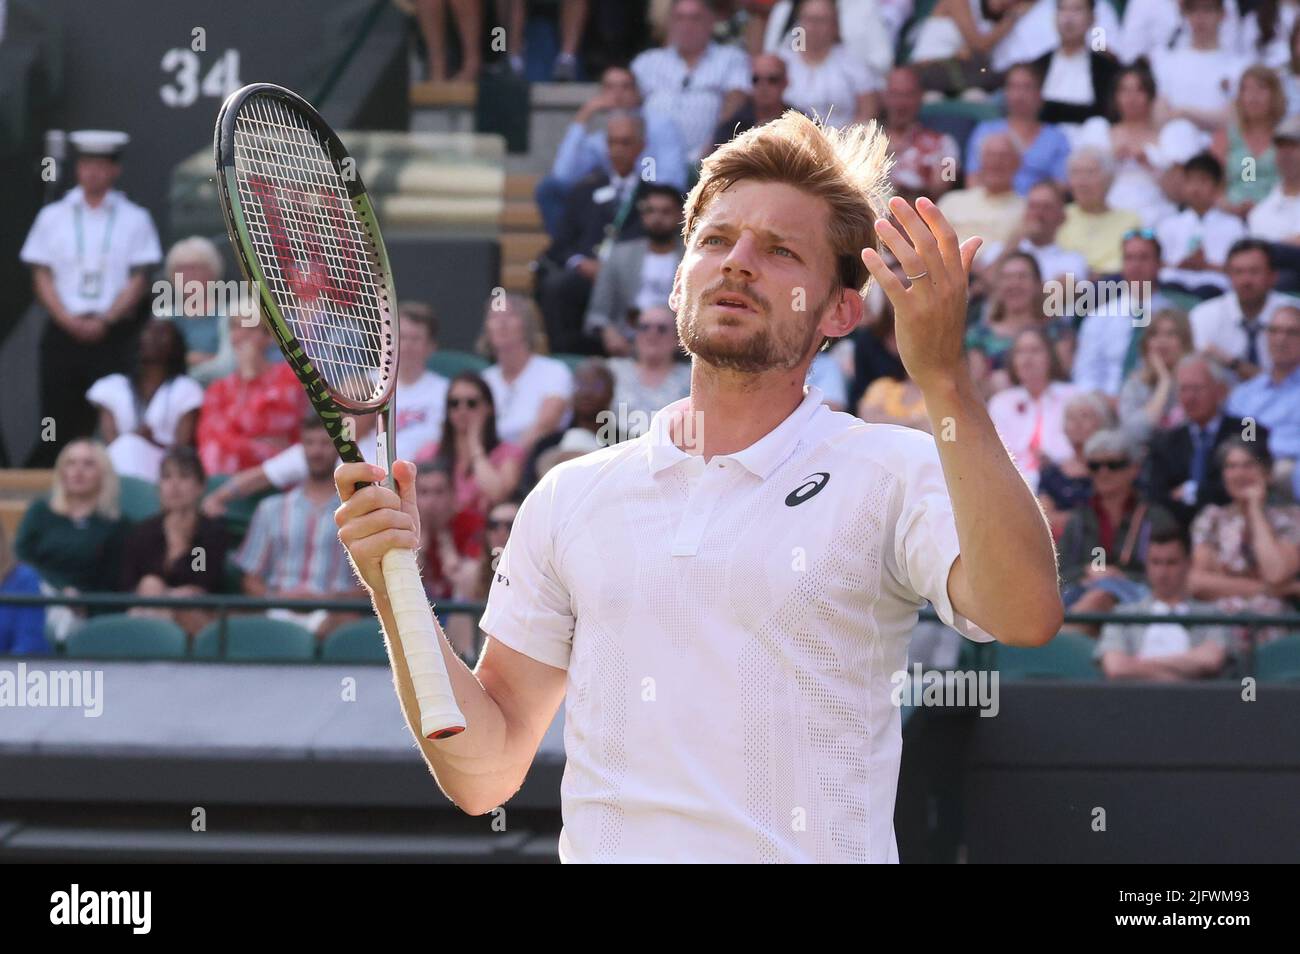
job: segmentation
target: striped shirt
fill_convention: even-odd
[[[261,500],[255,512],[246,537],[236,557],[236,562],[244,572],[264,580],[270,593],[275,593],[304,588],[320,593],[350,592],[355,589],[351,567],[338,537],[333,515],[340,502],[336,496],[320,504],[313,504],[301,486],[287,492]]]
[[[734,90],[749,92],[752,86],[748,58],[740,49],[711,43],[692,70],[672,46],[647,50],[638,55],[630,65],[643,95],[645,112],[669,117],[676,120],[689,161],[695,160],[712,145],[713,133],[720,119],[724,96]]]

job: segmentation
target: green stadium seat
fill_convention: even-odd
[[[1056,678],[1082,680],[1098,680],[1102,674],[1092,658],[1096,643],[1092,639],[1080,633],[1063,631],[1044,647],[1030,649],[997,644],[994,660],[1002,679]]]
[[[310,661],[316,657],[316,638],[311,632],[293,622],[259,616],[233,616],[227,619],[227,640],[224,654],[220,652],[220,620],[210,623],[195,637],[194,654],[195,658],[241,661]]]
[[[142,521],[158,514],[161,508],[158,487],[153,483],[129,476],[121,476],[120,481],[120,504],[122,516],[127,520],[134,523]]]
[[[1255,669],[1258,680],[1262,682],[1291,682],[1300,681],[1300,634],[1293,634],[1259,647],[1255,654]]]
[[[439,350],[430,357],[426,364],[427,369],[450,379],[457,374],[467,371],[472,371],[480,374],[490,365],[489,361],[479,355],[468,352],[452,350]]]
[[[185,632],[174,623],[163,619],[131,617],[126,614],[112,614],[92,618],[69,634],[66,645],[67,656],[82,657],[149,659],[176,659],[186,656],[188,638]]]
[[[321,659],[327,662],[375,662],[388,663],[388,657],[378,619],[370,618],[343,625],[327,636],[322,647]]]

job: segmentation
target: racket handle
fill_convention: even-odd
[[[420,717],[420,731],[426,739],[446,738],[461,732],[466,726],[465,718],[457,705],[443,655],[440,636],[420,578],[414,551],[407,549],[390,549],[382,559],[382,567],[389,601],[397,627],[400,647],[413,683]]]

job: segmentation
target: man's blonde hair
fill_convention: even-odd
[[[887,138],[874,121],[841,129],[826,126],[791,108],[779,118],[748,131],[725,144],[703,160],[700,178],[686,199],[683,234],[688,242],[713,199],[740,180],[753,180],[787,184],[825,201],[830,209],[828,237],[835,260],[837,284],[865,296],[871,276],[861,259],[862,248],[879,248],[874,222],[888,214],[887,203],[891,192]]]

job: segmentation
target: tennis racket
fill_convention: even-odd
[[[374,210],[353,161],[332,129],[312,106],[292,91],[270,84],[250,84],[228,96],[218,115],[214,137],[217,184],[228,232],[246,278],[258,289],[262,315],[346,463],[362,461],[348,415],[377,413],[378,462],[390,472],[385,484],[393,488],[391,470],[395,455],[395,390],[398,360],[395,286]],[[456,703],[441,650],[442,635],[433,618],[412,549],[390,549],[381,565],[397,628],[397,642],[408,666],[418,703],[421,733],[432,740],[462,732],[466,722]]]

